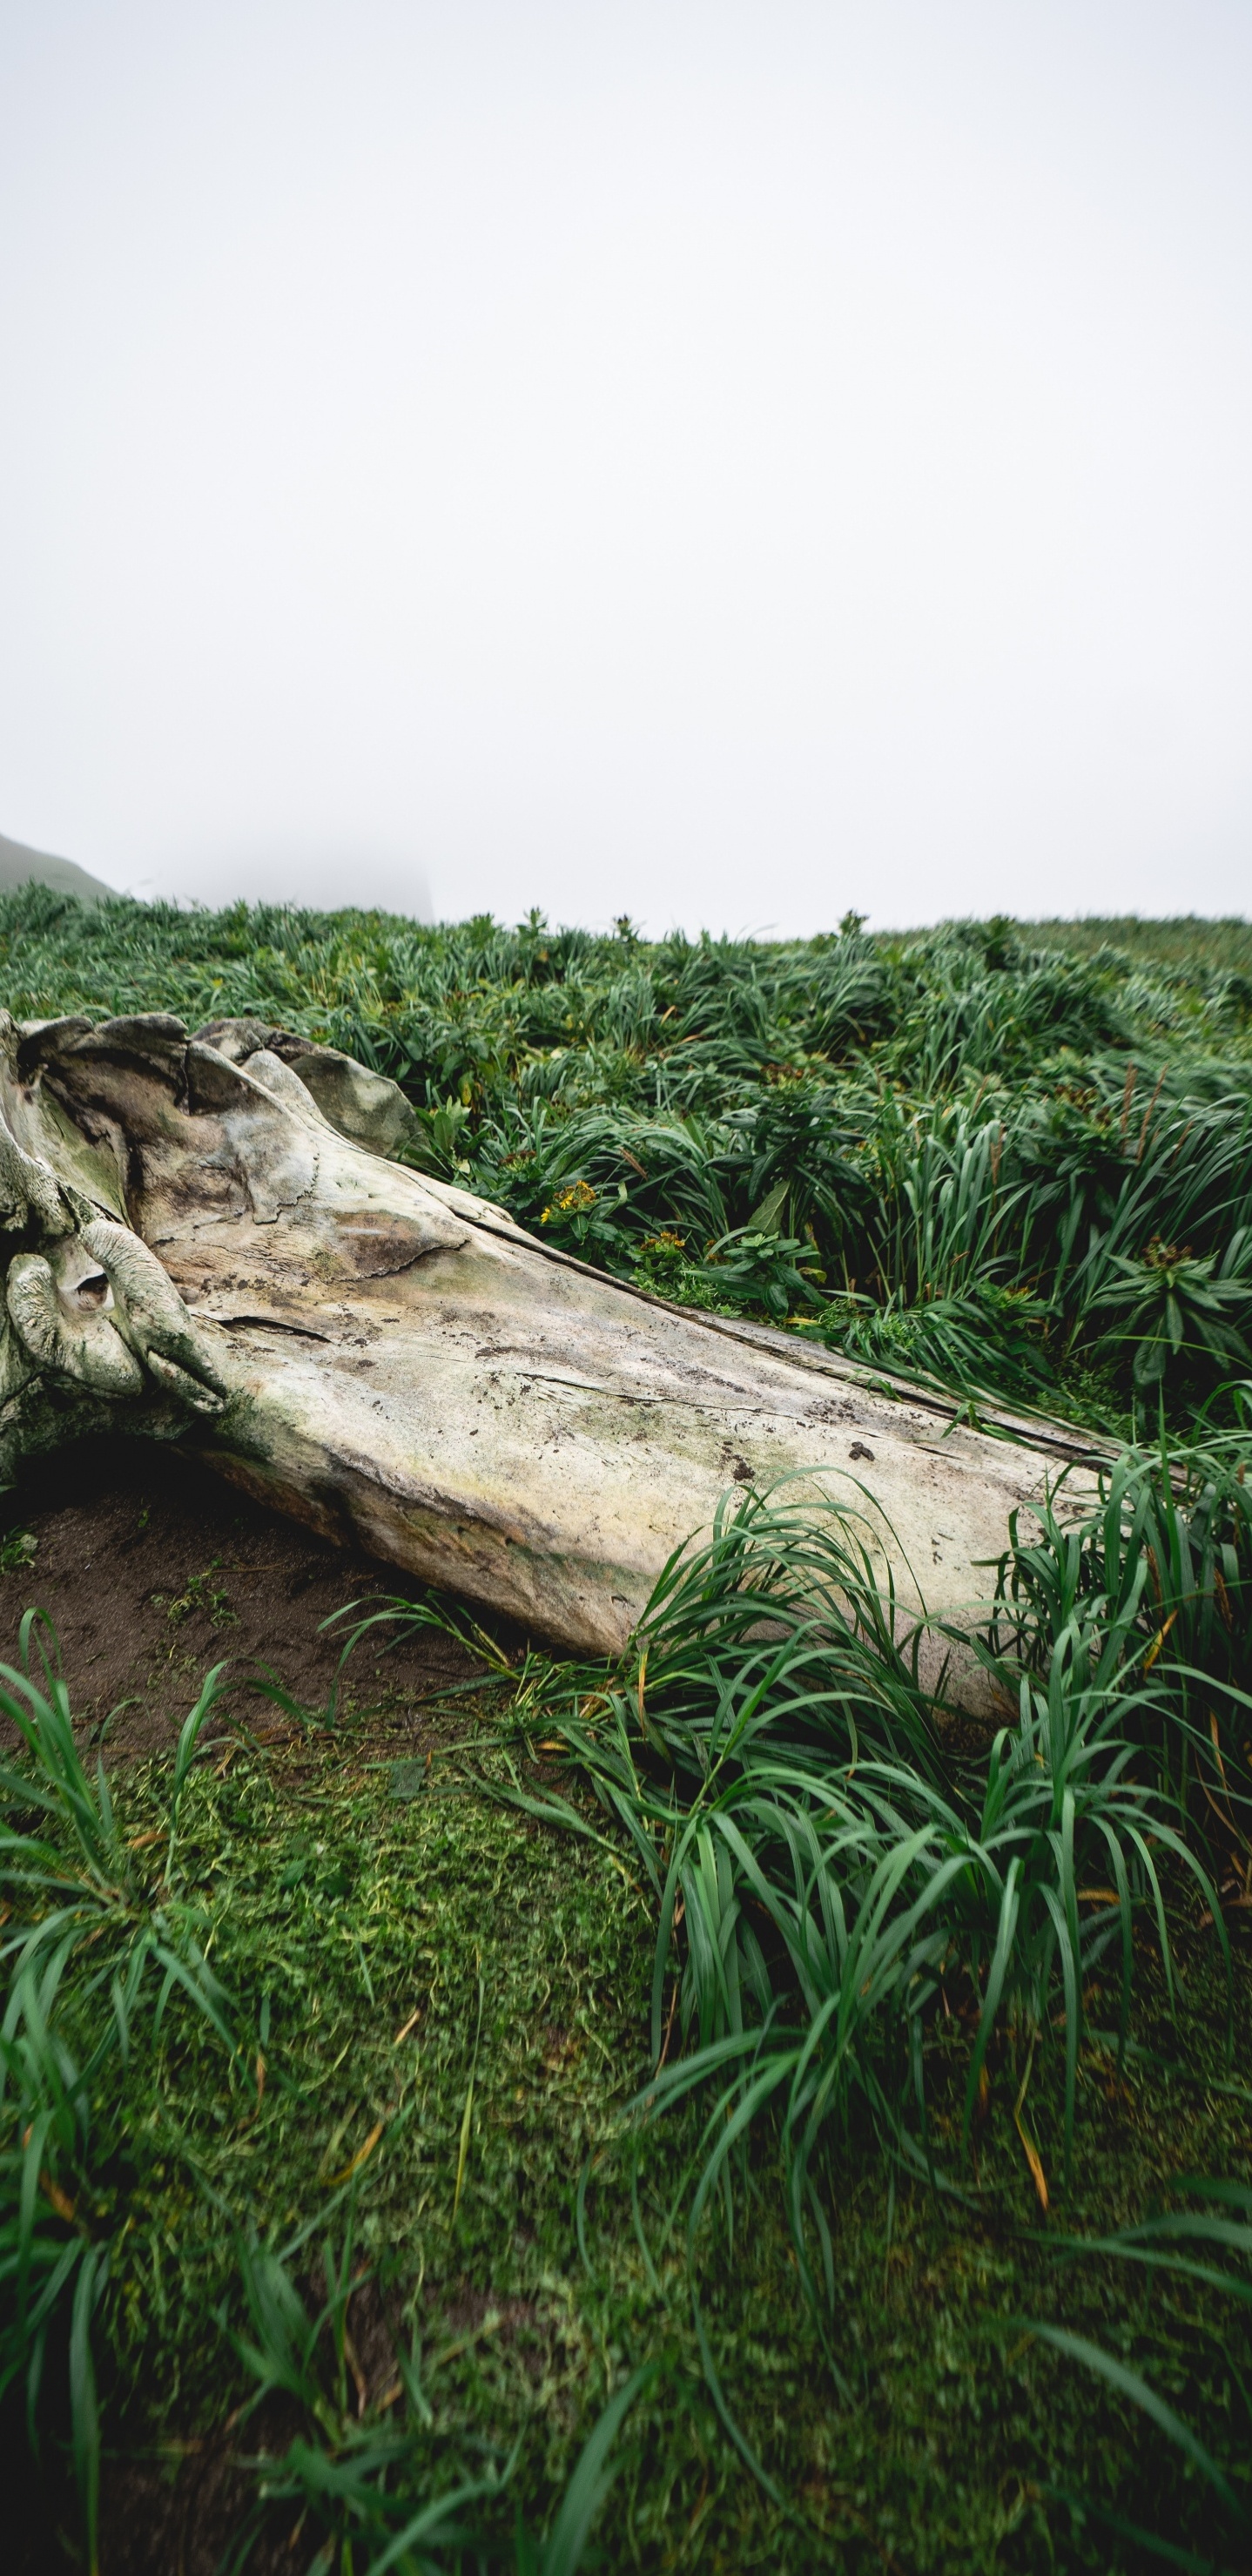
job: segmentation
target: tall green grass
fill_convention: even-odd
[[[0,1713],[17,1732],[26,1762],[0,1766],[0,1874],[9,1914],[0,1949],[7,1989],[0,2035],[0,2405],[17,2382],[33,2450],[66,2415],[87,2570],[99,2576],[102,2429],[96,2346],[114,2246],[105,2176],[126,2150],[127,2074],[138,2051],[151,2051],[168,2010],[188,2007],[220,2044],[227,2073],[243,2085],[264,2085],[264,2055],[240,2034],[269,2024],[264,2000],[231,1998],[207,1962],[203,1909],[179,1886],[179,1814],[206,1723],[219,1704],[223,1666],[212,1669],[180,1731],[160,1826],[133,1837],[121,1831],[104,1762],[85,1764],[47,1618],[30,1611],[21,1622],[22,1669],[0,1667]],[[574,2576],[618,2465],[614,2445],[631,2406],[654,2373],[638,2369],[613,2394],[584,2446],[545,2535],[515,2516],[511,2539],[500,2538],[518,2447],[479,2479],[434,2482],[420,2446],[434,2419],[422,2386],[418,2346],[397,2354],[397,2383],[367,2408],[350,2332],[350,2305],[371,2273],[356,2257],[352,2179],[317,2216],[323,2297],[311,2305],[296,2272],[316,2221],[276,2247],[247,2232],[235,2244],[237,2287],[247,2321],[241,2331],[224,2301],[217,2322],[254,2387],[243,2420],[277,2393],[302,2423],[282,2451],[252,2457],[255,2499],[229,2556],[239,2576],[279,2514],[322,2543],[309,2566],[319,2576],[485,2576]],[[43,1686],[29,1672],[34,1640]],[[188,2182],[204,2187],[191,2159]],[[334,2223],[347,2195],[342,2234]]]
[[[800,2280],[841,2382],[840,2300],[832,2230],[841,2168],[870,2132],[887,2164],[974,2208],[980,2197],[976,2144],[994,2082],[1004,2097],[1042,2213],[1065,2206],[1088,2043],[1108,2046],[1124,2071],[1145,1943],[1174,2015],[1186,2010],[1174,1943],[1200,1922],[1233,1978],[1230,1920],[1252,1903],[1252,1527],[1242,1445],[1211,1437],[1186,1449],[1124,1454],[1105,1474],[1099,1505],[1076,1525],[1055,1497],[1029,1541],[1010,1531],[992,1621],[974,1643],[1005,1714],[980,1746],[919,1678],[921,1628],[904,1632],[847,1504],[798,1507],[783,1488],[726,1497],[709,1538],[674,1555],[618,1665],[571,1670],[528,1659],[513,1703],[515,1739],[565,1751],[651,1888],[655,1912],[650,2069],[625,2117],[650,2127],[694,2103],[701,2123],[685,2196],[693,2288],[711,2223],[729,2261],[768,2160],[776,2163]],[[1060,2325],[1040,2337],[1146,2412],[1202,2473],[1241,2529],[1247,2513],[1201,2437],[1126,2360]],[[933,2045],[954,2017],[965,2033],[961,2121],[940,2143],[931,2127]],[[1029,2112],[1032,2076],[1060,2058],[1062,2159],[1046,2171]],[[516,1771],[495,1789],[537,1820],[588,1833],[585,1809]],[[373,1607],[367,1623],[465,1625],[442,1604]],[[1125,2239],[1132,2249],[1171,2232],[1152,2221]]]
[[[1218,1877],[1237,1890],[1252,1850],[1248,1620],[1252,1583],[1244,1484],[1203,1453],[1191,1490],[1174,1491],[1181,1460],[1124,1457],[1108,1475],[1100,1510],[1076,1528],[1045,1508],[1040,1539],[1005,1551],[996,1619],[976,1646],[1006,1714],[981,1756],[954,1748],[952,1728],[918,1679],[921,1627],[904,1635],[847,1504],[799,1507],[786,1492],[727,1496],[709,1538],[671,1558],[618,1668],[537,1677],[543,1724],[567,1749],[630,1844],[655,1893],[657,1921],[651,2024],[653,2070],[637,2106],[649,2115],[712,2088],[693,2226],[716,2186],[729,2190],[736,2146],[766,2111],[776,2114],[785,2187],[804,2279],[815,2288],[806,2226],[827,2237],[811,2168],[861,2101],[887,2150],[932,2173],[922,2066],[927,2020],[955,2000],[971,2023],[964,2126],[967,2145],[992,2045],[1005,2035],[1026,2086],[1033,2052],[1063,2030],[1066,2142],[1071,2143],[1090,1982],[1109,1992],[1124,2047],[1133,1995],[1137,1927],[1148,1922],[1173,1993],[1169,1908],[1191,1886],[1230,1959]],[[395,1606],[400,1625],[445,1613]]]
[[[36,2442],[50,2347],[67,2369],[73,2456],[92,2576],[97,2567],[100,2434],[91,2328],[111,2259],[108,2236],[92,2221],[97,2175],[118,2142],[99,2128],[94,2102],[105,2065],[150,2042],[174,1996],[208,2022],[232,2059],[236,2053],[229,2000],[206,1959],[197,1910],[177,1884],[177,1827],[182,1794],[218,1690],[221,1666],[210,1672],[179,1734],[164,1829],[137,1846],[121,1833],[103,1760],[92,1776],[82,1758],[47,1622],[28,1611],[21,1624],[22,1669],[0,1666],[0,1713],[18,1733],[27,1766],[0,1765],[0,1881],[6,1890],[8,1921],[0,1942],[7,1987],[0,2037],[0,2401],[15,2381],[24,2384],[28,2430]],[[30,1673],[32,1640],[37,1642],[42,1685]]]

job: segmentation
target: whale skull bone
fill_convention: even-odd
[[[611,1655],[622,1648],[671,1552],[710,1526],[719,1498],[735,1483],[840,1501],[875,1569],[894,1587],[899,1619],[977,1624],[1015,1512],[1029,1518],[1063,1470],[1062,1507],[1077,1515],[1097,1492],[1090,1444],[1066,1427],[999,1414],[990,1437],[937,1398],[875,1379],[780,1332],[676,1308],[561,1255],[483,1199],[395,1161],[413,1117],[398,1087],[342,1055],[256,1021],[219,1021],[194,1034],[168,1014],[17,1025],[0,1013],[0,1245],[7,1246],[0,1394],[0,1475],[11,1481],[23,1454],[109,1427],[182,1442],[259,1499],[574,1650]],[[985,1686],[967,1660],[955,1696],[985,1705]],[[929,1637],[921,1668],[936,1673],[946,1647]]]

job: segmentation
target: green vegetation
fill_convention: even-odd
[[[986,1731],[935,1710],[842,1523],[737,1491],[709,1542],[670,1569],[620,1667],[585,1669],[518,1652],[439,1602],[395,1601],[386,1618],[459,1626],[482,1674],[444,1697],[429,1761],[345,1691],[286,1745],[258,1744],[228,1670],[211,1676],[170,1757],[92,1770],[53,1671],[12,1672],[4,1688],[19,1747],[2,1782],[8,2007],[0,2032],[0,2372],[15,2438],[26,2421],[70,2552],[111,2516],[222,2441],[242,2460],[230,2538],[238,2566],[574,2568],[585,2543],[612,2567],[1004,2569],[1244,2566],[1249,2538],[1252,1909],[1252,936],[1239,924],[966,925],[894,940],[841,933],[785,948],[463,925],[67,904],[38,889],[0,905],[7,1005],[19,1016],[166,1008],[196,1022],[246,1012],[340,1044],[403,1081],[420,1115],[416,1159],[483,1189],[561,1245],[665,1295],[771,1320],[961,1391],[1077,1412],[1124,1444],[1087,1526],[1007,1534],[998,1613],[981,1645],[1004,1715]],[[7,1585],[38,1591],[19,1523]]]
[[[565,1249],[682,1301],[793,1324],[880,1365],[1079,1414],[1122,1434],[1156,1419],[1160,1392],[1179,1427],[1248,1356],[1252,1315],[1251,1099],[1252,995],[1245,938],[1222,932],[1221,958],[1161,958],[1107,943],[1075,955],[999,921],[897,939],[866,938],[853,914],[838,935],[777,947],[676,937],[647,946],[624,921],[614,937],[479,922],[439,930],[372,916],[237,910],[216,916],[120,902],[89,909],[37,888],[0,904],[5,1000],[17,1017],[169,1009],[196,1023],[249,1014],[342,1046],[403,1083],[421,1113],[416,1158],[443,1175],[465,1177]]]
[[[1189,974],[1199,967],[1246,974],[1252,970],[1252,924],[1242,918],[1207,919],[1192,915],[1170,919],[1110,918],[1089,917],[1078,921],[1046,921],[1019,925],[1021,935],[1033,945],[1056,947],[1086,955],[1112,947],[1137,962],[1155,961]]]

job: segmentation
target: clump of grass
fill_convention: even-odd
[[[979,1651],[1017,1722],[999,1729],[981,1761],[952,1749],[918,1680],[918,1634],[906,1638],[848,1507],[737,1493],[725,1499],[709,1540],[671,1559],[621,1664],[610,1673],[527,1673],[514,1724],[564,1746],[626,1838],[653,1891],[657,1920],[652,1987],[652,2070],[631,2108],[647,2120],[698,2101],[704,2126],[690,2171],[688,2252],[720,2194],[734,2251],[733,2182],[759,2188],[758,2132],[774,2139],[799,2275],[828,2340],[839,2325],[831,2203],[862,2112],[886,2157],[958,2195],[971,2187],[958,2159],[939,2165],[930,2098],[935,2026],[955,1997],[969,2035],[957,2145],[967,2154],[987,2107],[989,2061],[1011,2068],[1012,2121],[1043,2213],[1056,2193],[1025,2115],[1035,2058],[1062,2036],[1062,2179],[1070,2188],[1089,1996],[1114,1997],[1113,2067],[1124,2078],[1136,1987],[1137,1942],[1149,1925],[1170,2009],[1178,2002],[1171,1928],[1193,1886],[1230,1981],[1234,1967],[1216,1879],[1237,1848],[1246,1864],[1252,1790],[1247,1764],[1247,1537],[1243,1479],[1212,1442],[1184,1456],[1125,1457],[1109,1472],[1100,1509],[1075,1528],[1045,1507],[1040,1539],[1005,1553],[999,1613]],[[515,1772],[500,1793],[536,1817],[588,1831],[570,1803],[525,1787]],[[1195,1687],[1225,1708],[1244,1750],[1195,1721]],[[1096,2345],[1058,2325],[1044,2336],[1099,2369]],[[372,1617],[448,1621],[440,1606],[393,1605]],[[1117,2363],[1104,2376],[1125,2396],[1143,2385]]]
[[[930,2160],[922,2072],[925,2023],[951,1986],[974,2014],[963,2121],[967,2144],[992,2044],[1004,2026],[1026,2054],[1017,2121],[1045,2207],[1048,2186],[1020,2118],[1034,2050],[1063,2022],[1066,2159],[1071,2155],[1086,1986],[1115,1959],[1121,2045],[1130,2026],[1137,1922],[1151,1919],[1169,1992],[1173,1974],[1163,1871],[1194,1885],[1229,1963],[1229,1942],[1209,1858],[1214,1826],[1243,1835],[1252,1797],[1189,1713],[1192,1674],[1243,1716],[1252,1703],[1235,1683],[1162,1652],[1181,1608],[1198,1629],[1188,1520],[1175,1501],[1168,1469],[1126,1460],[1113,1471],[1102,1514],[1077,1531],[1046,1513],[1041,1541],[1005,1560],[1013,1655],[989,1641],[979,1649],[1016,1723],[999,1729],[982,1764],[948,1750],[918,1679],[919,1631],[905,1639],[849,1508],[737,1493],[720,1507],[710,1540],[671,1559],[620,1666],[596,1687],[582,1674],[570,1699],[554,1693],[543,1715],[628,1835],[657,1897],[649,2114],[714,2084],[693,2225],[751,2124],[776,2108],[797,2257],[811,2289],[806,2220],[829,2242],[811,2163],[830,2126],[845,2133],[854,2094],[864,2099],[883,2143],[924,2170]],[[1148,1589],[1163,1524],[1171,1528],[1180,1600],[1171,1613]],[[1212,1550],[1212,1493],[1201,1498],[1202,1546]]]
[[[96,2119],[98,2090],[109,2060],[126,2065],[139,2038],[158,2031],[173,1994],[188,2002],[234,2056],[228,1998],[206,1959],[197,1912],[178,1885],[176,1869],[179,1809],[204,1726],[217,1701],[220,1666],[210,1673],[181,1731],[162,1825],[135,1841],[121,1831],[102,1760],[91,1778],[78,1751],[65,1685],[51,1659],[55,1636],[39,1641],[44,1687],[29,1672],[32,1637],[39,1637],[39,1614],[28,1611],[21,1623],[22,1670],[0,1666],[0,1713],[16,1730],[28,1760],[24,1771],[0,1765],[0,1797],[10,1809],[0,1828],[0,1866],[13,1925],[0,1942],[8,1993],[0,2029],[0,2114],[7,2138],[0,2166],[0,2283],[5,2293],[0,2342],[0,2400],[15,2381],[24,2381],[28,2429],[35,2439],[50,2342],[67,2344],[72,2444],[91,2570],[97,2565],[100,2440],[91,2329],[109,2267],[110,2240],[93,2221],[96,2174],[117,2143]]]

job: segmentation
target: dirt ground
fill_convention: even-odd
[[[49,1614],[75,1718],[109,1757],[143,1754],[171,1745],[209,1667],[226,1658],[231,1711],[271,1738],[291,1723],[252,1686],[268,1677],[314,1715],[325,1711],[352,1619],[324,1634],[321,1623],[347,1603],[416,1590],[403,1575],[358,1552],[337,1548],[247,1499],[203,1465],[146,1444],[111,1443],[42,1461],[0,1508],[0,1661],[18,1667],[21,1617],[32,1606]],[[344,1680],[356,1704],[384,1703],[390,1733],[409,1730],[416,1750],[426,1734],[420,1702],[433,1688],[474,1669],[455,1643],[429,1632],[406,1639],[383,1656],[364,1643],[353,1655]],[[30,1640],[31,1674],[40,1679],[36,1638],[54,1650],[47,1628],[38,1622]],[[2,1719],[0,1740],[14,1740]]]

